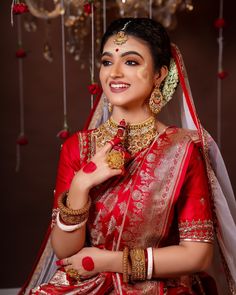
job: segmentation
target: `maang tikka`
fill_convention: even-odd
[[[127,22],[120,31],[118,31],[115,37],[114,42],[117,45],[121,45],[127,42],[128,38],[128,36],[125,31],[128,25],[131,21],[131,20]]]

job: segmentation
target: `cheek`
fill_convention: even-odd
[[[146,65],[142,66],[137,72],[137,77],[141,80],[146,81],[144,82],[149,81],[150,81],[151,74]]]

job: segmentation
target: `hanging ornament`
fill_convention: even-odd
[[[13,0],[13,4],[12,11],[13,9],[13,14],[18,15],[16,14],[21,14],[29,12],[28,6],[23,2],[22,2],[15,0],[14,2]]]
[[[220,149],[221,147],[221,138],[222,118],[222,80],[226,78],[228,74],[223,68],[223,29],[225,25],[225,21],[223,17],[223,0],[219,0],[219,17],[215,20],[214,25],[219,31],[218,37],[217,39],[219,48],[218,59],[218,67],[217,78],[218,76],[217,83],[217,143]]]
[[[11,10],[11,25],[13,26],[14,21],[13,18],[13,14],[16,15],[20,15],[28,12],[29,11],[28,6],[22,1],[18,0],[14,0],[12,1]]]
[[[98,85],[99,84],[95,82],[91,84],[88,86],[89,93],[92,95],[96,95],[100,93],[101,89],[102,88]]]
[[[36,18],[29,13],[30,14],[25,15],[24,20],[24,28],[26,31],[31,33],[32,32],[36,32],[37,29]]]
[[[57,133],[57,137],[64,140],[64,139],[68,138],[70,134],[68,125],[67,120],[67,97],[66,70],[66,65],[65,46],[65,29],[64,25],[65,21],[64,14],[65,13],[61,14],[61,27],[62,47],[62,63],[63,83],[63,104],[64,120],[63,129],[61,130]],[[64,0],[61,0],[61,6],[64,12]]]
[[[50,29],[51,21],[52,20],[48,19],[45,24],[45,39],[46,39],[43,49],[43,56],[48,62],[52,62],[53,60],[53,55],[52,48],[50,44]]]
[[[223,18],[217,18],[214,23],[214,26],[219,29],[220,28],[226,27],[225,26],[225,19]]]
[[[23,49],[21,44],[19,44],[19,47],[16,52],[16,57],[18,58],[22,58],[26,57],[26,51]]]
[[[24,125],[24,99],[23,78],[23,58],[26,57],[26,52],[23,48],[22,41],[22,32],[21,25],[22,27],[21,19],[21,15],[17,15],[17,27],[18,47],[19,47],[17,51],[16,52],[16,57],[18,58],[19,78],[19,90],[20,110],[20,132],[17,138],[16,143],[16,172],[18,172],[20,168],[20,147],[28,144],[28,139],[26,135],[25,136]]]

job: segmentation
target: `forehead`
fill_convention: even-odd
[[[103,51],[104,52],[117,52],[122,53],[128,51],[135,51],[143,55],[145,56],[143,57],[151,57],[151,54],[148,46],[145,42],[140,39],[133,36],[128,35],[128,39],[124,44],[120,45],[115,44],[114,41],[116,37],[116,35],[112,35],[107,41],[104,46]],[[119,51],[115,50],[118,49],[119,49]]]

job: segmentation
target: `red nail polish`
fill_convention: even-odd
[[[56,263],[57,266],[62,266],[63,264],[62,260],[57,260]]]

